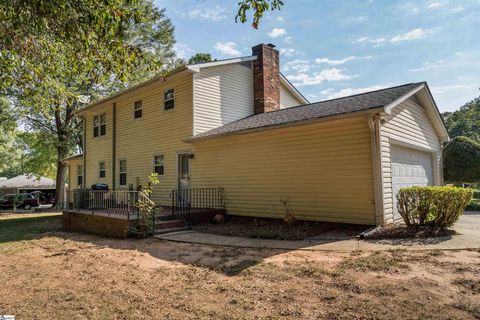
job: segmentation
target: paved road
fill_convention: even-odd
[[[321,239],[296,241],[253,239],[238,237],[233,237],[210,234],[191,231],[184,231],[155,236],[158,238],[165,240],[213,245],[220,245],[237,247],[260,248],[295,250],[297,249],[302,250],[350,251],[357,250],[389,250],[396,249],[419,250],[444,249],[480,249],[480,212],[469,212],[464,214],[454,228],[459,234],[451,237],[445,237],[422,239],[372,240],[367,241],[352,239],[341,240]]]

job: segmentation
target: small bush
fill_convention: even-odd
[[[473,193],[473,198],[478,199],[480,199],[480,190],[474,190]]]
[[[436,228],[444,228],[451,227],[459,218],[472,198],[472,190],[468,189],[452,187],[410,187],[408,188],[402,188],[397,195],[398,200],[397,205],[399,211],[407,227],[416,226],[428,226]]]
[[[466,207],[465,210],[468,211],[480,211],[480,200],[476,199],[472,199]]]

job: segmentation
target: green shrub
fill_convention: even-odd
[[[468,205],[466,206],[465,210],[468,211],[480,211],[480,200],[476,199],[472,199]]]
[[[474,190],[473,193],[473,198],[478,199],[480,199],[480,190]]]
[[[455,138],[446,145],[443,152],[444,177],[447,182],[455,183],[471,182],[480,182],[480,143],[466,137],[460,137]]]
[[[407,227],[418,226],[428,226],[436,228],[444,228],[451,227],[459,218],[472,198],[472,190],[470,189],[451,187],[410,187],[408,188],[402,188],[397,195],[397,207]]]

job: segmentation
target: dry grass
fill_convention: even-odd
[[[54,233],[32,239],[5,242],[0,247],[0,314],[15,314],[20,319],[266,319],[474,319],[480,317],[480,304],[478,300],[478,281],[480,274],[480,253],[476,251],[444,252],[440,253],[395,251],[378,253],[363,252],[341,253],[240,249],[165,242],[154,239],[140,240],[114,240],[70,233]]]

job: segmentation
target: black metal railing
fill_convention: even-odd
[[[174,189],[171,194],[172,206],[172,214],[177,219],[186,220],[189,228],[191,227],[191,209],[221,209],[225,208],[224,193],[224,188],[188,188],[186,189]]]
[[[138,212],[137,203],[142,195],[139,191],[119,190],[101,190],[79,189],[75,190],[68,190],[67,193],[66,211],[73,211],[77,210],[84,211],[88,211],[93,214],[98,213],[105,213],[109,215],[113,214],[125,216],[129,219],[136,219],[138,216]]]

